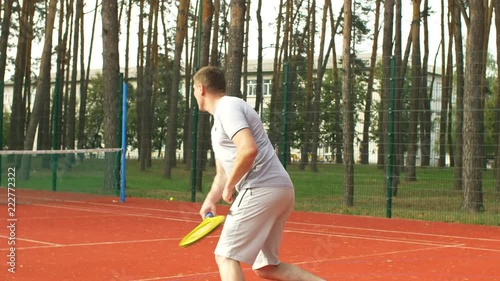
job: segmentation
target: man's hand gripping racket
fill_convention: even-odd
[[[195,228],[182,239],[179,243],[179,247],[187,247],[192,245],[200,240],[205,237],[221,225],[225,221],[225,217],[221,215],[215,216],[209,211],[205,216],[204,220]]]

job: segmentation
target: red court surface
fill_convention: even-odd
[[[181,238],[199,223],[198,204],[130,198],[124,203],[116,202],[116,198],[107,197],[82,201],[34,201],[28,204],[16,204],[15,220],[9,220],[7,201],[2,199],[0,242],[0,280],[60,281],[65,280],[105,281],[200,280],[220,280],[213,254],[220,229],[202,241],[188,248],[181,248],[177,245]],[[295,264],[314,272],[327,280],[413,280],[442,281],[446,280],[489,281],[500,280],[500,227],[493,227],[365,217],[299,212],[294,212],[287,224],[282,247],[281,259]],[[15,263],[9,264],[11,253],[9,235],[15,238]],[[247,280],[260,280],[246,264],[244,270]],[[227,213],[227,207],[220,207],[219,213]],[[15,274],[7,271],[15,265]],[[8,227],[12,222],[16,230]],[[4,199],[6,195],[3,190],[1,195]]]

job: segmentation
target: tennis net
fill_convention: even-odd
[[[48,200],[79,200],[95,196],[120,196],[124,201],[124,168],[122,171],[122,149],[118,148],[100,149],[54,150],[20,151],[9,150],[0,151],[0,158],[1,170],[0,187],[11,189],[30,195],[30,202],[37,199]]]

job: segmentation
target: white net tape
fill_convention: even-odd
[[[120,148],[103,148],[101,149],[84,149],[62,150],[0,150],[0,155],[30,155],[51,154],[81,154],[104,153],[108,153],[119,152],[123,150]]]

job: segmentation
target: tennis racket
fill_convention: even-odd
[[[206,215],[204,220],[195,228],[189,233],[179,242],[179,246],[184,248],[192,245],[200,240],[205,237],[221,225],[225,221],[225,217],[221,215],[215,216],[209,211]]]

